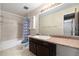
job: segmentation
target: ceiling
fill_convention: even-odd
[[[2,6],[2,10],[6,11],[17,14],[23,16],[24,16],[28,13],[37,8],[38,8],[44,4],[42,3],[1,3],[0,5]],[[24,9],[24,6],[26,6],[30,9]]]

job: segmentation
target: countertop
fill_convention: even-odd
[[[70,36],[71,37],[67,36],[54,36],[56,35],[52,36],[47,36],[37,35],[35,36],[29,36],[29,38],[34,38],[40,40],[46,41],[52,43],[62,45],[74,48],[79,48],[79,37],[75,37],[74,35],[74,37]]]

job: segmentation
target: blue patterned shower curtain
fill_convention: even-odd
[[[30,22],[28,17],[24,17],[23,28],[23,33],[24,41],[23,39],[22,43],[27,43],[28,41],[28,36],[30,33],[29,29],[30,25]]]

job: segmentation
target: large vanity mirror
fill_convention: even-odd
[[[40,14],[39,19],[39,32],[40,34],[49,35],[58,35],[71,36],[79,36],[79,16],[78,18],[79,14],[79,4],[69,3],[65,3],[65,4],[61,6],[46,12],[47,13]]]

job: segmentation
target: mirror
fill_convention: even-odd
[[[75,13],[70,13],[72,14],[68,14],[64,15],[64,35],[68,36],[66,35],[71,36],[71,35],[74,36],[75,35],[75,31],[74,27],[75,29],[74,25],[75,26],[74,22],[75,18]]]
[[[42,14],[40,14],[39,19],[39,32],[40,34],[49,35],[59,35],[72,36],[79,36],[79,28],[77,27],[79,27],[78,23],[79,23],[78,19],[79,19],[78,15],[79,13],[78,14],[79,8],[79,4],[69,3],[65,3],[65,4],[61,6],[46,12]],[[76,7],[76,11],[75,9]]]

